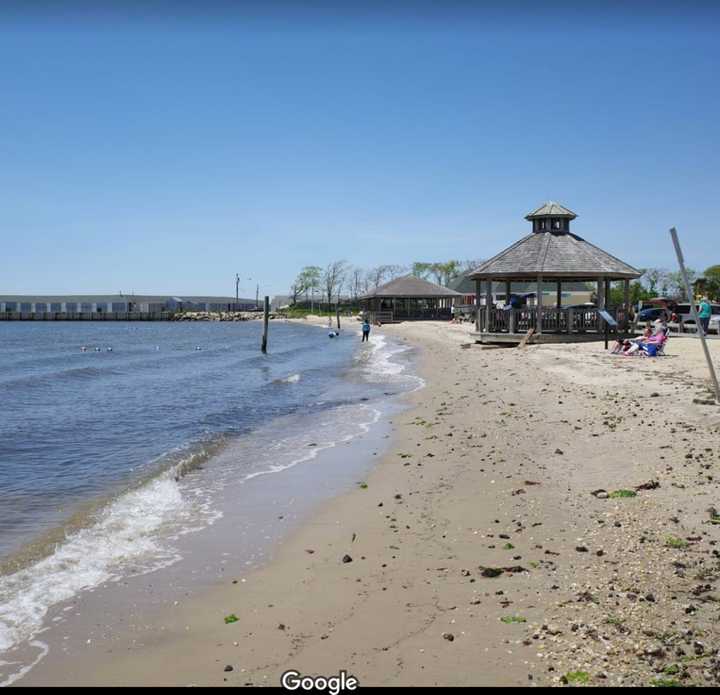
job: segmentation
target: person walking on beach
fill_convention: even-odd
[[[699,306],[698,317],[700,321],[704,334],[707,335],[709,327],[709,322],[712,313],[712,309],[708,299],[705,295],[701,301]]]
[[[362,325],[362,338],[361,342],[369,341],[369,336],[371,328],[370,324],[367,318],[365,318]]]

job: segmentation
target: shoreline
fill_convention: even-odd
[[[15,676],[21,665],[44,659],[45,641],[52,646],[49,657],[67,655],[67,644],[100,641],[96,635],[98,620],[122,624],[125,618],[154,608],[153,583],[169,582],[168,594],[176,601],[189,594],[202,592],[232,567],[235,574],[248,570],[238,558],[234,563],[226,551],[219,560],[213,550],[213,541],[224,548],[232,544],[248,565],[262,564],[286,531],[311,514],[315,504],[362,479],[365,470],[373,461],[362,455],[362,447],[380,451],[385,445],[385,415],[396,410],[395,397],[364,398],[317,412],[304,426],[302,414],[281,417],[235,440],[223,437],[223,447],[212,456],[202,448],[211,468],[210,477],[200,472],[205,466],[195,460],[189,471],[185,455],[181,472],[176,464],[135,483],[129,491],[111,499],[91,525],[80,528],[83,538],[90,534],[99,538],[117,524],[106,519],[116,505],[138,494],[143,495],[177,471],[176,485],[182,477],[185,504],[207,485],[226,489],[210,510],[212,519],[206,524],[191,523],[191,528],[152,540],[163,562],[148,556],[149,570],[133,570],[133,565],[143,566],[134,558],[128,558],[120,574],[116,566],[96,585],[81,586],[82,578],[69,582],[79,589],[50,604],[42,620],[44,627],[33,637],[0,654],[0,682],[26,684]],[[406,367],[391,361],[396,350],[380,340],[361,360],[356,356],[348,366],[350,382],[364,383],[363,373],[402,373]],[[70,539],[38,562],[29,563],[27,569],[35,576],[45,565],[58,570],[67,563],[63,573],[79,572],[73,566],[78,559],[70,549],[78,544]],[[20,608],[8,592],[22,579],[9,577],[6,608],[10,631],[5,637],[13,638],[12,617]],[[243,474],[237,463],[255,460],[257,454],[267,461],[266,469]],[[234,539],[228,527],[232,518],[241,528]],[[237,494],[243,509],[229,509]],[[203,565],[218,565],[217,570],[205,571]],[[123,531],[121,546],[131,540]],[[367,382],[380,393],[374,379]],[[283,441],[294,442],[294,449],[284,445]],[[199,537],[193,533],[205,526]],[[183,574],[196,577],[185,581]]]
[[[269,565],[234,580],[226,579],[200,597],[190,597],[133,636],[83,660],[81,673],[44,661],[18,684],[279,685],[281,672],[292,667],[304,674],[334,675],[344,668],[364,685],[385,684],[512,685],[561,683],[563,678],[600,685],[646,685],[661,678],[708,684],[716,682],[718,637],[713,630],[714,604],[705,600],[720,574],[713,550],[720,533],[704,511],[717,496],[717,483],[710,471],[719,458],[720,415],[716,407],[692,403],[704,387],[698,342],[674,337],[663,360],[607,357],[599,344],[530,347],[523,351],[470,347],[465,327],[443,324],[383,326],[382,332],[420,347],[419,370],[427,388],[405,396],[413,407],[392,418],[391,446],[366,479],[367,486],[332,499],[284,540]],[[632,497],[606,498],[592,491],[632,489],[654,481]],[[233,612],[239,621],[225,625],[223,618]],[[698,575],[705,583],[697,594]]]

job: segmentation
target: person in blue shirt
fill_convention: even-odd
[[[709,322],[712,314],[712,309],[708,299],[705,295],[701,300],[699,307],[698,316],[704,333],[707,335],[709,326]]]
[[[370,324],[367,318],[365,318],[362,325],[362,338],[361,342],[369,341],[369,336],[371,328]]]

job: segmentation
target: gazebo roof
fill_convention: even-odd
[[[530,220],[549,216],[559,218],[575,219],[578,216],[573,212],[565,207],[553,201],[548,201],[539,208],[525,216],[525,219]]]
[[[482,264],[469,275],[473,279],[505,278],[534,278],[541,275],[545,278],[559,277],[572,278],[577,280],[598,278],[613,279],[634,279],[643,275],[640,271],[572,233],[546,231],[541,233],[533,232]]]
[[[397,278],[376,288],[362,297],[362,299],[377,297],[420,298],[432,298],[453,297],[462,296],[458,292],[417,277],[411,275]]]

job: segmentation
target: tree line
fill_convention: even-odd
[[[670,297],[683,301],[689,301],[682,275],[679,271],[671,271],[661,268],[646,268],[641,280],[649,296],[642,299],[658,296]],[[699,294],[707,294],[712,300],[720,300],[720,265],[709,266],[702,274],[690,268],[686,269],[691,287],[695,285]]]
[[[303,267],[299,272],[290,288],[290,302],[294,305],[300,302],[312,304],[316,301],[329,305],[340,302],[341,297],[356,303],[360,297],[370,292],[379,286],[397,278],[410,274],[446,286],[458,277],[480,265],[480,260],[452,260],[444,262],[415,262],[408,266],[398,265],[381,265],[368,269],[353,265],[344,260],[331,261],[324,267],[311,265]]]
[[[467,273],[481,264],[482,260],[451,260],[444,262],[415,262],[410,265],[381,265],[367,269],[353,265],[344,260],[331,261],[325,266],[306,266],[300,270],[290,289],[290,302],[294,305],[300,302],[312,304],[318,302],[328,305],[337,304],[342,298],[355,304],[360,297],[391,280],[410,274],[446,286],[458,277]],[[661,268],[645,268],[640,278],[630,284],[630,301],[634,304],[659,296],[674,298],[680,301],[688,301],[681,273]],[[704,270],[703,278],[698,284],[698,291],[714,301],[720,301],[720,265],[714,265]],[[623,291],[621,287],[613,287],[611,291],[611,303],[622,303]],[[688,268],[687,273],[692,286],[700,275],[695,270]]]

